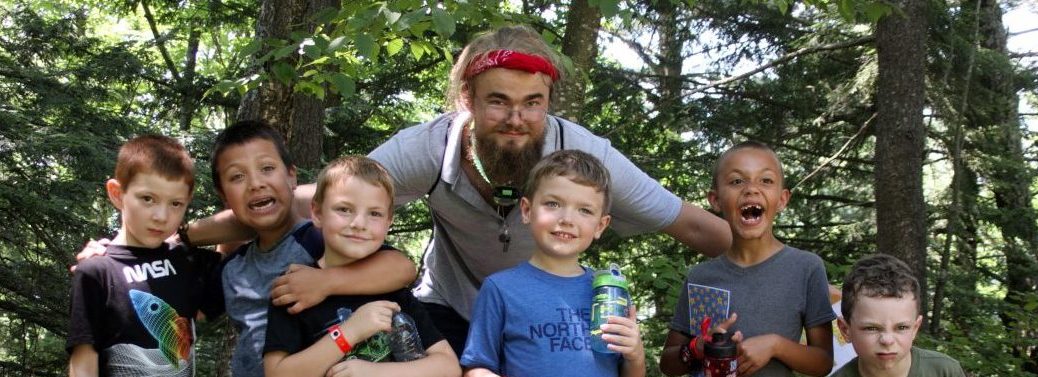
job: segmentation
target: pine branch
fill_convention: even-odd
[[[143,9],[146,19],[155,39],[156,44],[165,63],[175,81],[180,82],[180,76],[175,64],[165,46],[164,40],[158,30],[157,27],[154,16],[152,14],[147,0],[142,0],[140,3]]]
[[[714,87],[728,84],[751,76],[770,68],[779,66],[802,56],[818,52],[835,50],[863,45],[870,42],[874,41],[874,36],[870,35],[856,39],[819,46],[808,47],[784,55],[776,59],[761,65],[744,73],[712,82],[697,88],[692,88],[688,94],[693,94],[702,92]]]
[[[818,173],[825,167],[842,154],[852,142],[856,140],[861,136],[876,117],[876,113],[874,113],[859,129],[856,134],[846,141],[842,147],[834,154],[821,163],[818,167],[801,180],[789,190],[791,191],[795,191],[795,189]]]

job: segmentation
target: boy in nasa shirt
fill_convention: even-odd
[[[71,355],[69,365],[69,376],[194,376],[194,318],[199,311],[210,317],[222,314],[224,307],[218,272],[219,254],[199,250],[190,250],[182,244],[171,245],[164,241],[178,229],[190,201],[194,183],[193,164],[185,149],[174,139],[161,136],[141,136],[128,141],[120,150],[113,179],[106,181],[107,197],[121,213],[121,228],[103,256],[83,260],[75,271],[71,293],[70,328],[66,346]]]

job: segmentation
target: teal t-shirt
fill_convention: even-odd
[[[911,353],[911,359],[912,363],[908,375],[910,377],[965,377],[965,374],[958,361],[942,353],[935,351],[912,347]],[[861,377],[858,365],[859,358],[855,357],[841,368],[829,377]]]

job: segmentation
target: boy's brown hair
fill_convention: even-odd
[[[731,147],[724,152],[716,159],[712,168],[712,184],[711,188],[715,190],[718,188],[718,178],[721,162],[725,160],[728,156],[737,151],[743,149],[756,149],[769,152],[776,157],[779,170],[779,177],[782,182],[784,188],[784,181],[785,183],[784,170],[781,160],[777,156],[774,150],[768,145],[759,141],[748,140],[739,143]]]
[[[611,201],[609,193],[610,189],[610,176],[608,171],[597,158],[585,152],[577,150],[561,150],[552,153],[540,160],[531,170],[523,196],[532,199],[540,184],[545,178],[554,177],[566,177],[578,184],[591,187],[603,194],[603,214],[608,214],[610,209]]]
[[[123,144],[119,150],[114,173],[114,177],[119,183],[123,190],[127,189],[135,177],[141,173],[152,173],[172,181],[183,180],[189,186],[189,193],[193,192],[195,182],[193,161],[183,146],[175,139],[160,135],[141,135],[130,140]]]
[[[273,143],[285,167],[290,169],[294,166],[286,147],[283,136],[276,130],[265,122],[258,120],[237,121],[222,131],[216,136],[211,157],[211,175],[214,186],[218,192],[223,192],[218,167],[218,160],[224,151],[230,147],[244,144],[257,139],[267,140]]]
[[[316,182],[316,190],[312,201],[318,205],[323,204],[327,189],[333,184],[344,180],[348,177],[355,177],[375,186],[383,188],[388,195],[390,201],[388,210],[392,213],[395,194],[393,182],[389,174],[381,164],[370,158],[358,155],[342,156],[331,162],[320,172]]]
[[[845,321],[850,322],[853,310],[859,297],[902,298],[910,294],[917,303],[917,312],[920,298],[920,285],[907,264],[893,256],[885,254],[876,254],[862,258],[853,265],[842,286],[842,296],[841,311]]]

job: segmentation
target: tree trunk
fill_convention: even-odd
[[[683,49],[686,41],[690,40],[686,28],[681,25],[679,19],[679,10],[675,4],[669,1],[663,1],[653,5],[659,16],[659,30],[658,34],[660,39],[659,63],[654,66],[654,73],[658,76],[659,97],[654,106],[658,113],[655,121],[663,127],[673,129],[674,120],[678,118],[677,113],[681,109],[682,87]]]
[[[926,0],[899,0],[893,4],[901,9],[880,20],[876,28],[876,41],[878,54],[877,107],[875,166],[875,185],[877,237],[877,251],[899,257],[911,266],[921,284],[923,313],[927,312],[927,286],[926,271],[927,237],[926,211],[922,185],[922,169],[926,137],[923,118],[927,20],[926,15]]]
[[[991,97],[988,107],[971,111],[977,127],[982,128],[981,138],[978,142],[986,152],[982,159],[982,172],[990,183],[998,211],[992,220],[1001,232],[1003,241],[999,248],[1004,254],[1006,262],[1006,294],[1004,301],[1012,308],[1023,311],[1022,295],[1035,293],[1038,280],[1038,230],[1035,226],[1037,215],[1031,204],[1030,184],[1035,179],[1028,167],[1023,150],[1022,130],[1017,111],[1019,101],[1014,84],[1014,70],[1008,58],[1007,34],[1002,22],[1002,11],[995,0],[980,0],[979,19],[981,37],[980,47],[997,53],[1003,57],[1002,64],[980,72],[978,83]],[[1019,357],[1030,357],[1030,362],[1024,364],[1024,370],[1033,373],[1038,373],[1038,356],[1033,343],[1029,346],[1016,347],[1013,352]],[[1007,333],[1023,339],[1035,339],[1036,335],[1033,331],[1020,330],[1012,317],[1003,313],[1002,317]]]
[[[237,120],[256,119],[263,120],[279,130],[284,135],[289,152],[297,166],[303,168],[315,168],[320,166],[324,121],[324,102],[318,99],[304,94],[294,92],[292,87],[271,78],[256,89],[246,94],[238,110]],[[270,38],[288,39],[292,31],[312,32],[315,26],[310,21],[310,16],[316,12],[327,7],[338,6],[338,2],[327,0],[263,0],[256,28],[256,38],[263,40]],[[257,56],[264,54],[269,50],[264,49],[259,52]],[[270,69],[272,61],[263,69]]]
[[[588,4],[588,0],[573,0],[567,13],[565,33],[562,42],[562,52],[572,60],[574,70],[566,81],[562,84],[554,112],[558,115],[578,123],[582,123],[582,111],[588,78],[598,53],[597,37],[602,16],[599,8]]]

